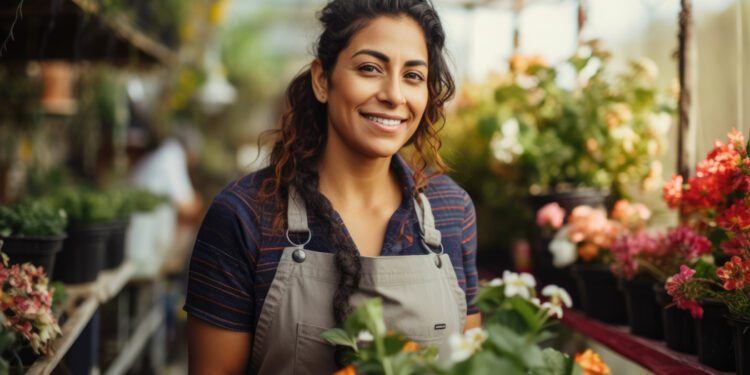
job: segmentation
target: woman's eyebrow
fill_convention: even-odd
[[[386,63],[390,63],[390,58],[383,53],[375,50],[369,49],[361,49],[353,54],[351,58],[362,54],[369,55],[378,59]],[[416,59],[418,60],[410,60],[406,61],[404,65],[409,67],[416,66],[422,66],[429,67],[425,61]]]

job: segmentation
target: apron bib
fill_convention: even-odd
[[[333,297],[338,284],[338,275],[333,254],[303,248],[313,236],[308,227],[305,204],[290,187],[287,237],[292,245],[284,249],[275,276],[265,300],[253,340],[250,370],[251,374],[330,374],[336,371],[333,346],[319,336],[322,332],[335,326],[332,310]],[[440,358],[446,359],[449,354],[448,337],[453,333],[462,332],[467,310],[464,291],[459,287],[449,256],[443,254],[440,233],[435,227],[431,208],[426,196],[419,194],[421,205],[415,201],[425,255],[361,257],[362,269],[359,290],[351,296],[350,303],[355,307],[366,299],[377,297],[382,299],[386,326],[417,342],[420,346],[432,345],[440,349]],[[306,243],[295,244],[289,237],[289,233],[307,233]],[[433,253],[430,247],[440,250]]]

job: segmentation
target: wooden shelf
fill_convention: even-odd
[[[52,343],[53,355],[38,359],[26,373],[31,375],[50,374],[57,366],[81,333],[97,310],[100,304],[106,302],[118,293],[128,281],[134,272],[134,267],[126,261],[119,268],[109,271],[102,271],[95,282],[84,284],[66,286],[66,293],[67,299],[62,309],[62,316],[66,318],[61,328],[63,334]]]
[[[666,347],[664,342],[636,336],[629,333],[629,328],[625,326],[614,326],[587,317],[581,312],[574,310],[566,310],[561,322],[565,325],[596,341],[656,374],[672,375],[707,374],[730,374],[713,369],[700,363],[695,355],[676,352]]]
[[[158,303],[154,305],[146,316],[139,324],[130,338],[124,346],[123,349],[114,361],[104,373],[106,375],[118,375],[126,373],[140,353],[142,352],[149,339],[160,327],[163,323],[165,316],[164,309],[162,305]]]
[[[97,2],[90,0],[62,0],[58,1],[38,0],[24,0],[22,11],[23,17],[18,20],[13,31],[14,39],[8,42],[7,49],[0,57],[0,63],[40,60],[105,61],[117,64],[148,63],[158,63],[169,65],[177,61],[177,55],[169,48],[143,33],[133,26],[126,17],[115,17],[102,14]],[[16,16],[17,1],[6,1],[0,8],[0,35],[4,36],[10,32],[10,26]]]

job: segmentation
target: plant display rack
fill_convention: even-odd
[[[568,309],[561,320],[562,324],[607,347],[613,351],[651,371],[658,375],[669,375],[710,374],[714,375],[731,374],[713,369],[698,362],[697,356],[683,353],[676,352],[666,347],[664,342],[641,337],[630,334],[628,327],[611,325],[586,317],[582,312]]]

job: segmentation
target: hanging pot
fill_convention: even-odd
[[[672,297],[667,294],[662,284],[654,284],[653,288],[656,299],[660,307],[663,321],[663,335],[667,347],[673,350],[690,354],[697,354],[696,332],[694,319],[688,311],[680,309],[675,306],[670,306],[673,302]]]
[[[584,311],[588,316],[609,324],[623,325],[627,324],[627,318],[624,295],[617,285],[617,280],[607,266],[600,264],[582,264],[573,264],[572,270],[577,283],[582,306]]]

